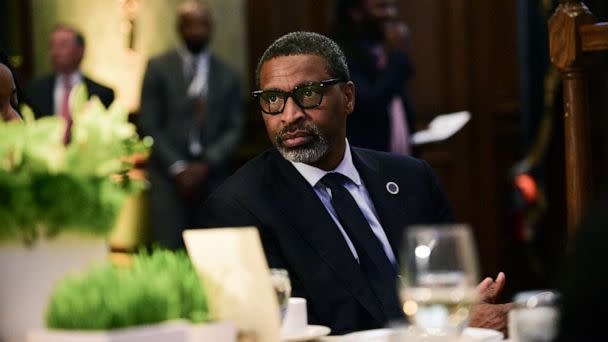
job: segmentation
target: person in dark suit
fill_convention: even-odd
[[[334,334],[381,327],[390,321],[403,319],[396,288],[397,253],[403,228],[411,224],[448,222],[452,220],[451,209],[432,170],[426,162],[410,157],[354,147],[346,137],[346,119],[355,109],[355,84],[351,80],[343,53],[331,39],[315,33],[295,32],[279,38],[262,55],[256,71],[256,84],[259,90],[252,92],[262,112],[268,135],[275,147],[248,162],[211,195],[203,207],[204,227],[254,226],[258,227],[269,266],[288,269],[294,296],[307,298],[309,323],[329,326]],[[488,277],[481,285],[485,304],[477,312],[478,316],[493,317],[487,320],[474,320],[486,326],[504,328],[506,321],[506,307],[490,304],[504,286],[505,277],[501,274],[495,281]]]
[[[414,111],[406,91],[406,83],[413,75],[413,68],[407,51],[408,31],[406,24],[397,20],[397,8],[394,0],[338,0],[335,5],[332,32],[333,37],[345,53],[352,79],[356,84],[360,94],[357,98],[357,106],[348,120],[348,139],[356,146],[408,155],[414,154],[410,139],[414,127]]]
[[[145,73],[141,95],[140,124],[142,133],[154,137],[154,146],[148,165],[148,178],[150,182],[149,203],[152,233],[152,242],[173,249],[183,247],[182,232],[185,228],[200,227],[199,210],[204,198],[229,175],[229,162],[238,147],[243,132],[244,118],[240,98],[240,86],[237,73],[208,51],[207,47],[212,31],[212,16],[210,8],[202,2],[190,0],[181,3],[178,9],[178,32],[183,42],[178,47],[150,60]]]
[[[37,117],[52,115],[59,115],[65,117],[69,124],[71,122],[69,110],[67,104],[72,90],[80,83],[84,83],[90,97],[97,96],[106,107],[110,106],[114,100],[114,90],[94,81],[81,72],[80,67],[85,51],[85,41],[83,35],[74,28],[60,23],[53,30],[50,37],[50,55],[53,73],[42,77],[31,82],[26,91],[28,104],[33,110]]]

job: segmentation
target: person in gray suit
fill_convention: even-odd
[[[243,131],[244,119],[240,95],[240,86],[237,74],[209,51],[207,47],[213,28],[212,12],[206,3],[194,0],[186,0],[178,6],[177,29],[182,41],[178,47],[150,60],[145,73],[141,95],[140,124],[141,132],[154,138],[154,145],[148,165],[148,178],[150,182],[149,202],[152,242],[171,249],[183,248],[182,234],[183,229],[199,226],[198,208],[206,196],[229,175],[229,161],[238,147]]]

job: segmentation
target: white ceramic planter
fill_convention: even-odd
[[[40,239],[33,246],[25,247],[21,242],[0,243],[0,342],[25,342],[27,331],[34,329],[41,329],[45,326],[44,321],[45,311],[50,294],[56,282],[71,272],[84,270],[92,262],[101,262],[108,259],[108,246],[103,238],[80,235],[69,233],[64,233],[50,240]]]
[[[163,342],[168,341],[183,342],[187,342],[188,332],[188,323],[181,321],[174,321],[153,325],[122,329],[107,332],[101,331],[97,332],[81,331],[51,330],[41,330],[28,333],[27,338],[27,342]]]
[[[175,342],[236,342],[237,334],[236,328],[234,324],[230,322],[217,322],[205,324],[190,325],[185,321],[180,320],[153,325],[103,332],[44,330],[36,331],[28,333],[27,342],[164,342],[168,341]]]
[[[204,324],[190,325],[188,333],[188,338],[187,342],[236,342],[237,340],[237,330],[236,326],[233,322],[224,321],[220,322],[216,322]]]

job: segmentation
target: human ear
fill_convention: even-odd
[[[355,103],[355,95],[356,91],[354,83],[351,81],[349,81],[344,85],[343,90],[344,97],[345,103],[345,110],[347,114],[348,115],[349,115],[353,112]]]

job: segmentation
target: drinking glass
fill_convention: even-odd
[[[405,232],[400,253],[401,271],[398,285],[404,312],[415,330],[423,336],[436,337],[456,337],[460,335],[467,324],[471,307],[477,299],[476,287],[479,277],[477,254],[470,227],[464,224],[411,226]]]
[[[279,305],[281,321],[284,319],[288,305],[289,299],[291,295],[291,283],[289,277],[288,271],[284,269],[276,268],[272,268],[270,271],[272,284],[276,294]]]
[[[513,307],[509,312],[509,335],[512,339],[522,342],[544,342],[553,341],[556,337],[558,332],[559,314],[559,306],[561,297],[560,293],[553,290],[532,290],[518,293],[514,296]]]

